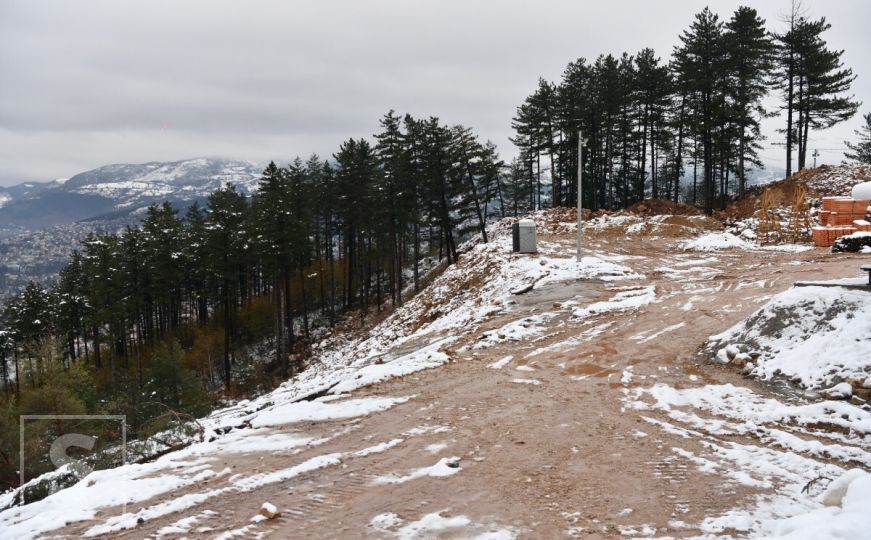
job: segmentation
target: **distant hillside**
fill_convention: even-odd
[[[20,226],[38,228],[109,216],[118,218],[156,202],[169,201],[180,206],[205,197],[214,190],[229,183],[235,184],[241,192],[250,193],[255,187],[263,166],[252,162],[217,159],[198,158],[173,162],[153,162],[141,164],[114,164],[83,172],[69,178],[42,183],[32,182],[0,189],[0,226]]]

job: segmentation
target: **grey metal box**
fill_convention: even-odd
[[[513,225],[512,229],[513,251],[521,253],[537,253],[536,229],[534,220],[523,219]]]

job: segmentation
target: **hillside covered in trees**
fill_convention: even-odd
[[[19,414],[126,414],[133,434],[143,435],[165,427],[166,412],[196,416],[208,411],[218,391],[229,397],[264,391],[302,368],[314,334],[339,323],[358,325],[418,290],[434,259],[455,262],[459,243],[476,234],[486,240],[485,225],[494,212],[500,217],[525,207],[523,189],[506,182],[494,144],[480,142],[468,127],[443,125],[436,117],[422,120],[389,112],[374,140],[348,139],[328,162],[315,156],[280,167],[272,163],[264,170],[256,192],[250,199],[230,185],[211,194],[205,207],[195,204],[182,215],[169,204],[152,205],[141,225],[116,234],[91,234],[61,272],[57,284],[48,290],[34,282],[3,307],[0,331],[0,374],[3,386],[2,444],[3,484],[14,486]],[[46,469],[47,463],[35,463],[27,478]]]

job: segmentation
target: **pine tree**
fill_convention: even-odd
[[[389,281],[393,306],[401,303],[403,254],[402,243],[404,232],[414,218],[415,196],[415,188],[411,180],[412,167],[407,135],[402,132],[402,119],[391,109],[380,121],[382,131],[375,136],[377,142],[375,150],[380,168],[380,173],[373,188],[376,192],[375,197],[387,203],[375,206],[379,211],[379,220],[385,229],[389,245]]]
[[[48,292],[38,283],[31,281],[13,304],[11,322],[18,340],[21,345],[20,351],[27,364],[24,374],[30,381],[32,387],[36,388],[39,383],[39,377],[42,372],[42,348],[51,335],[52,327],[51,308],[52,304]]]
[[[803,57],[803,72],[805,87],[802,105],[800,102],[799,129],[799,169],[806,167],[809,133],[811,128],[820,130],[829,128],[853,117],[858,110],[859,102],[846,95],[856,77],[849,68],[844,68],[841,58],[844,51],[833,51],[828,48],[820,35],[832,27],[823,18],[818,21],[802,24],[806,31],[801,34],[806,39],[807,49],[802,49]]]
[[[589,134],[590,129],[588,120],[591,114],[592,76],[590,67],[583,57],[575,61],[569,63],[564,72],[560,83],[557,88],[558,122],[563,138],[559,153],[559,160],[565,171],[564,179],[565,192],[561,202],[567,205],[575,205],[577,200],[577,163],[578,131],[584,130]],[[512,164],[510,176],[514,174],[514,168]]]
[[[115,347],[118,334],[118,321],[123,311],[122,292],[120,285],[120,272],[116,262],[119,256],[119,240],[116,234],[91,234],[82,242],[82,273],[88,277],[85,290],[87,310],[84,317],[88,335],[92,344],[94,364],[99,369],[103,367],[102,345],[107,345],[110,380],[114,385],[115,371]],[[154,329],[153,311],[146,314],[150,315],[148,328]],[[154,306],[149,301],[150,296],[146,296],[146,306]]]
[[[765,21],[759,17],[755,9],[742,5],[733,15],[730,21],[725,24],[724,42],[730,76],[729,93],[733,103],[730,116],[734,119],[738,142],[737,156],[738,194],[743,197],[746,187],[747,164],[762,167],[758,156],[759,142],[762,138],[760,131],[760,120],[766,113],[762,105],[762,100],[767,93],[768,78],[773,67],[773,44],[765,29]]]
[[[423,122],[415,119],[407,113],[403,119],[408,157],[408,164],[411,182],[409,196],[412,202],[410,206],[411,210],[412,263],[413,289],[416,294],[420,289],[419,263],[421,259],[422,237],[422,232],[426,219],[426,212],[428,208],[428,186],[424,180],[425,166],[424,154],[425,148]]]
[[[530,99],[530,103],[534,111],[537,125],[537,133],[536,138],[539,142],[538,153],[546,152],[548,157],[551,186],[551,207],[558,207],[561,203],[561,189],[562,181],[559,172],[559,166],[555,157],[558,148],[556,118],[558,105],[555,85],[539,77],[538,87]]]
[[[806,162],[810,129],[827,129],[850,118],[858,111],[859,103],[847,94],[855,78],[851,69],[845,68],[841,60],[843,52],[830,50],[821,35],[832,26],[823,18],[814,21],[805,18],[798,7],[794,4],[787,31],[777,36],[779,51],[778,59],[780,80],[779,85],[783,91],[784,107],[787,111],[786,141],[787,151],[787,176],[792,172],[792,146],[798,146],[798,170],[804,169]]]
[[[487,223],[491,214],[491,208],[498,204],[499,212],[499,217],[504,217],[505,213],[503,192],[502,187],[502,171],[505,166],[504,162],[500,159],[496,145],[488,139],[481,149],[480,156],[480,162],[478,168],[480,175],[480,184],[483,190],[483,202],[484,222]],[[484,237],[485,242],[488,239]]]
[[[855,143],[845,140],[845,144],[850,151],[844,155],[849,159],[854,160],[871,165],[871,113],[867,113],[863,116],[865,123],[860,130],[854,130],[858,139]]]
[[[152,292],[149,287],[152,278],[148,263],[145,233],[139,228],[128,227],[120,239],[119,254],[120,285],[122,290],[124,316],[127,324],[127,331],[134,327],[133,346],[135,350],[137,371],[137,383],[140,390],[142,386],[143,377],[142,353],[149,335],[156,339],[155,332],[145,328],[147,324],[147,308],[151,306]],[[129,348],[125,348],[124,352],[129,354]]]
[[[207,212],[195,201],[188,209],[184,219],[185,223],[185,239],[184,243],[186,266],[186,287],[188,294],[191,313],[190,319],[195,320],[200,324],[205,324],[209,321],[208,298],[208,270],[203,263],[207,258]]]
[[[530,207],[534,209],[541,207],[540,196],[541,179],[540,174],[540,146],[538,125],[541,120],[530,96],[517,110],[516,116],[512,119],[512,128],[517,132],[516,136],[510,139],[519,149],[520,155],[526,166],[524,170],[529,183]],[[537,163],[539,165],[538,170],[534,169]]]
[[[364,250],[366,235],[371,219],[370,204],[371,188],[376,176],[377,167],[375,154],[370,144],[363,139],[348,139],[334,156],[339,168],[336,174],[337,216],[343,228],[346,266],[345,274],[346,307],[351,308],[358,306],[363,313],[367,306],[366,268],[361,260]],[[361,288],[363,295],[360,299]]]
[[[150,279],[148,285],[151,299],[154,303],[154,313],[157,335],[162,337],[175,330],[180,325],[181,309],[181,296],[180,289],[183,273],[181,262],[182,252],[182,236],[183,222],[178,216],[178,211],[166,202],[161,205],[151,205],[142,224],[143,242],[143,251]]]
[[[664,139],[665,125],[665,116],[670,99],[672,83],[667,65],[662,65],[652,49],[646,47],[634,58],[637,67],[636,78],[636,89],[638,102],[643,111],[641,119],[642,134],[641,175],[637,189],[636,196],[639,200],[645,198],[644,186],[647,169],[646,152],[649,143],[650,149],[651,193],[652,198],[660,198],[659,182],[657,176],[657,143]]]
[[[697,98],[693,103],[699,124],[697,128],[702,148],[703,164],[704,209],[707,214],[713,213],[716,186],[715,181],[714,145],[715,131],[719,124],[717,117],[725,65],[725,53],[723,45],[723,26],[716,14],[707,8],[697,14],[689,29],[680,35],[681,45],[675,48],[674,55],[675,67],[683,83],[687,85],[688,90],[697,94]]]
[[[516,158],[514,158],[508,168],[508,172],[504,179],[504,186],[506,205],[508,209],[507,215],[511,215],[515,217],[532,209],[529,204],[530,199],[528,192],[530,187],[525,178],[523,164]]]
[[[303,330],[307,340],[309,337],[308,302],[306,289],[308,280],[307,270],[311,263],[312,253],[312,217],[310,205],[311,197],[311,187],[306,169],[301,159],[297,157],[288,167],[287,173],[289,205],[284,210],[289,213],[289,226],[292,234],[291,243],[291,262],[294,270],[300,281],[299,286],[300,295],[298,304],[302,306]]]
[[[245,196],[237,192],[233,184],[213,192],[208,198],[207,239],[207,259],[213,283],[212,287],[217,303],[222,306],[224,339],[223,356],[223,372],[225,387],[229,390],[231,382],[231,354],[233,327],[233,314],[237,305],[238,291],[238,267],[244,256],[244,250],[249,238],[246,229],[247,203]]]
[[[486,203],[483,182],[484,147],[480,144],[470,128],[458,125],[450,129],[450,137],[451,169],[452,177],[451,190],[455,200],[455,206],[461,222],[465,222],[466,226],[459,231],[460,235],[476,229],[481,235],[484,242],[488,241],[486,229],[485,209]]]
[[[85,277],[82,272],[82,263],[81,256],[78,250],[74,250],[67,266],[60,271],[58,281],[54,289],[58,303],[57,309],[58,317],[58,330],[65,336],[68,358],[72,361],[79,357],[79,337],[85,333],[82,324],[86,308],[86,302],[84,288]]]

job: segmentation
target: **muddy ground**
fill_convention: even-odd
[[[801,280],[857,276],[858,256],[834,255],[821,250],[798,253],[725,251],[713,253],[686,253],[675,249],[675,239],[600,239],[590,247],[620,256],[622,262],[646,278],[609,284],[594,281],[551,285],[516,297],[516,303],[449,347],[450,364],[355,391],[354,396],[411,396],[408,401],[383,412],[351,420],[285,425],[280,431],[309,436],[332,436],[328,442],[297,452],[264,452],[214,456],[214,466],[246,474],[284,469],[319,455],[358,450],[401,437],[402,442],[380,453],[342,458],[340,465],[326,467],[246,493],[228,492],[180,512],[150,520],[115,537],[212,537],[224,533],[239,538],[375,538],[401,536],[401,524],[371,520],[381,514],[394,514],[406,524],[438,511],[442,517],[467,516],[465,527],[443,529],[440,538],[514,534],[520,538],[602,538],[698,535],[704,518],[753,504],[758,493],[778,489],[747,486],[717,472],[705,471],[674,453],[674,446],[704,456],[707,441],[760,445],[752,434],[690,437],[655,423],[668,421],[662,411],[627,408],[626,395],[633,388],[662,382],[679,389],[718,383],[745,386],[760,394],[788,402],[800,399],[757,381],[746,379],[735,369],[704,361],[696,354],[707,339],[745,318],[774,294]],[[573,309],[612,297],[626,287],[655,287],[656,301],[633,310],[601,313],[578,321],[570,317]],[[542,312],[556,313],[534,337],[474,349],[482,333]],[[55,534],[72,538],[112,516],[185,495],[226,486],[226,477],[218,477],[130,508],[103,509],[94,521],[72,524]],[[384,475],[401,475],[451,456],[460,458],[456,474],[379,484]],[[574,254],[572,235],[546,236],[540,239],[553,250]],[[265,500],[280,508],[281,517],[257,522],[250,521]],[[196,525],[176,533],[166,527],[188,516],[197,516]],[[825,430],[795,434],[830,442]],[[497,369],[491,364],[510,355],[512,359]]]

